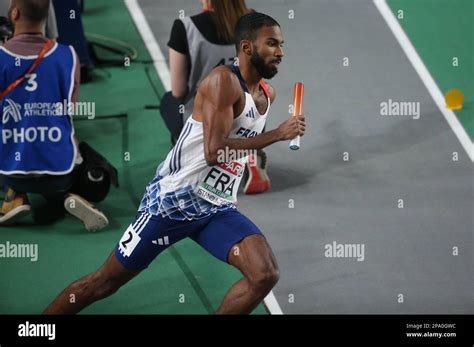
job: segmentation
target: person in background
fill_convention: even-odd
[[[96,164],[92,169],[91,159],[98,156],[85,144],[79,145],[75,136],[72,115],[66,110],[59,112],[57,106],[65,101],[74,103],[78,101],[80,79],[79,62],[73,47],[59,44],[45,37],[45,25],[51,9],[49,0],[11,0],[8,14],[14,29],[13,38],[7,41],[0,49],[0,186],[5,190],[5,198],[0,210],[0,226],[15,224],[32,210],[26,193],[37,193],[43,195],[49,204],[67,211],[82,221],[88,231],[97,231],[108,225],[107,217],[83,197],[71,191],[97,192],[107,183],[105,170],[101,170]],[[101,192],[95,196],[97,201],[105,197]],[[62,206],[56,206],[58,201]]]
[[[52,1],[51,1],[49,6],[49,10],[45,28],[45,37],[53,40],[57,40],[58,36],[58,32],[55,13]],[[7,19],[9,6],[9,1],[5,0],[1,0],[0,3],[0,16],[3,19]],[[0,42],[0,45],[3,45],[3,42]],[[3,23],[0,23],[0,27],[1,25]]]

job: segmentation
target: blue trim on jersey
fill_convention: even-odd
[[[250,94],[247,85],[240,72],[240,70],[237,65],[232,64],[230,67],[231,71],[234,72],[237,76],[241,85],[242,89],[246,92]]]
[[[175,157],[177,150],[178,147],[182,139],[183,135],[186,131],[189,125],[189,124],[187,121],[179,137],[177,142],[174,147],[172,151],[172,155],[170,159],[170,165],[169,169],[170,173],[174,172],[176,166],[175,163]]]
[[[199,220],[217,212],[236,208],[234,204],[229,203],[221,206],[215,205],[201,198],[194,193],[195,187],[190,185],[179,189],[175,191],[162,194],[160,184],[161,176],[157,175],[147,186],[139,207],[139,211],[145,211],[152,215],[160,215],[175,220]]]
[[[178,152],[178,160],[176,170],[173,174],[179,172],[181,169],[181,157],[182,149],[184,142],[189,135],[192,129],[193,124],[189,122],[190,126],[188,131],[185,135],[179,147]]]

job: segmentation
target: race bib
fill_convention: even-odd
[[[244,172],[245,166],[243,159],[242,162],[236,161],[217,165],[212,167],[207,171],[203,181],[199,183],[195,190],[195,193],[202,198],[216,205],[221,205],[231,203],[235,203],[237,200],[237,196],[238,188]]]

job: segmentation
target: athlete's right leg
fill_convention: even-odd
[[[87,306],[116,292],[122,286],[138,274],[141,271],[134,271],[126,269],[118,260],[114,251],[112,253],[101,268],[94,272],[74,282],[64,289],[47,308],[43,314],[73,314],[78,312]]]
[[[74,282],[60,293],[44,312],[46,314],[70,314],[78,312],[87,306],[114,293],[144,269],[163,251],[168,247],[204,227],[208,220],[207,218],[197,221],[178,221],[158,215],[152,215],[146,212],[139,212],[134,220],[124,233],[113,253],[109,257],[103,266],[95,272],[88,275]]]
[[[234,246],[232,250],[229,252],[228,263],[240,270],[244,277],[229,289],[215,314],[250,314],[262,301],[279,280],[279,269],[274,255],[269,245],[263,235],[254,234],[246,237]]]

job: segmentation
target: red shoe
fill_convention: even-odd
[[[271,185],[266,169],[267,169],[267,157],[266,153],[262,150],[258,150],[256,161],[253,154],[246,165],[246,175],[247,179],[244,188],[244,194],[257,194],[262,193],[269,190]]]

